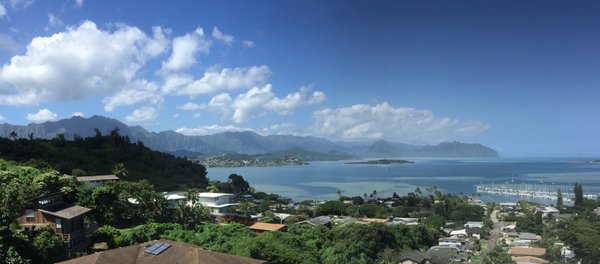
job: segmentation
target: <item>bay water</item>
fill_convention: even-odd
[[[338,191],[345,196],[361,196],[366,193],[368,195],[375,191],[382,197],[389,197],[395,192],[401,196],[413,191],[418,187],[425,193],[427,187],[437,187],[439,191],[458,194],[473,195],[476,191],[476,186],[480,184],[504,184],[509,183],[515,186],[526,184],[540,186],[553,191],[572,192],[574,183],[577,182],[583,185],[584,193],[600,194],[600,163],[589,163],[591,159],[571,158],[498,158],[478,159],[474,158],[458,159],[420,158],[401,158],[415,163],[381,165],[347,164],[343,161],[332,161],[312,162],[308,165],[268,167],[207,168],[208,176],[211,180],[226,181],[229,175],[235,173],[241,175],[258,191],[278,194],[299,201],[311,199],[322,200],[333,200],[338,198]],[[554,201],[538,198],[489,194],[480,194],[483,202],[502,202],[526,200],[549,204]]]

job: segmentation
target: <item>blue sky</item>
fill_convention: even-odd
[[[191,135],[209,134],[230,130],[250,130],[263,134],[313,135],[334,140],[385,140],[429,145],[452,140],[481,143],[499,150],[503,156],[600,156],[600,15],[600,3],[593,1],[215,1],[64,1],[0,0],[0,122],[23,124],[68,118],[74,115],[103,115],[155,131],[172,130]]]

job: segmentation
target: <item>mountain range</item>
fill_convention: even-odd
[[[250,131],[236,132],[226,132],[201,136],[187,136],[173,131],[151,132],[139,126],[129,126],[115,119],[95,115],[89,118],[77,117],[38,124],[18,125],[4,124],[0,125],[0,137],[11,137],[11,133],[15,132],[20,138],[53,138],[62,133],[69,140],[76,136],[89,137],[96,135],[96,130],[104,135],[117,128],[120,134],[128,136],[133,142],[140,141],[146,146],[152,149],[170,153],[180,156],[204,156],[228,154],[260,154],[302,149],[308,151],[326,154],[330,153],[338,155],[344,153],[359,157],[398,157],[402,156],[423,157],[498,157],[497,151],[479,144],[470,144],[458,142],[445,142],[433,146],[414,145],[380,140],[373,142],[347,142],[341,141],[335,142],[322,138],[309,136],[271,135],[263,136]]]

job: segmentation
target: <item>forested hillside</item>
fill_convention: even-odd
[[[120,174],[130,180],[137,180],[146,179],[160,190],[172,190],[184,187],[205,187],[208,183],[205,167],[182,158],[178,158],[171,155],[148,149],[142,142],[131,143],[129,137],[120,135],[117,128],[108,135],[102,135],[98,129],[94,136],[86,138],[76,137],[72,140],[66,140],[65,136],[59,135],[53,139],[18,138],[18,135],[13,135],[13,139],[5,138],[0,138],[0,158],[20,162],[39,168],[52,168],[63,174],[78,175],[89,175]]]

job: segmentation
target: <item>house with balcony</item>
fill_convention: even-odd
[[[204,206],[209,208],[211,216],[221,216],[233,214],[235,212],[230,212],[230,207],[237,205],[237,203],[233,203],[232,200],[235,195],[227,193],[216,193],[204,192],[198,194],[198,203],[200,203]]]
[[[90,243],[86,238],[86,234],[94,230],[96,226],[90,225],[85,225],[83,217],[92,210],[91,209],[76,205],[71,204],[63,201],[63,197],[62,193],[53,193],[34,200],[22,211],[18,221],[23,228],[35,229],[45,227],[49,227],[53,229],[56,235],[60,236],[65,244],[66,249],[70,255],[85,248]]]

